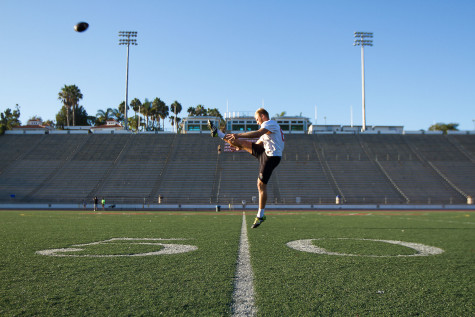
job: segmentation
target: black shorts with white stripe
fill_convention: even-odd
[[[261,142],[260,144],[252,143],[252,155],[258,159],[260,164],[259,169],[259,174],[258,178],[265,184],[267,184],[271,176],[272,172],[279,164],[281,160],[281,156],[268,156],[265,151],[263,144]]]

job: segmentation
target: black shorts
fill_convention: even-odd
[[[263,144],[252,143],[252,155],[258,159],[260,164],[259,169],[259,174],[258,178],[265,184],[267,184],[271,176],[272,172],[279,164],[281,160],[281,156],[267,156]]]

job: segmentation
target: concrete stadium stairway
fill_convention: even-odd
[[[219,140],[211,138],[208,134],[189,134],[187,135],[176,135],[176,139],[171,149],[170,156],[159,185],[153,194],[153,199],[158,202],[158,195],[163,196],[163,203],[212,203],[214,199],[213,191],[215,179],[216,164],[218,153],[217,148]]]
[[[286,140],[285,149],[281,163],[276,170],[276,174],[280,180],[279,187],[281,199],[282,203],[296,203],[296,197],[300,197],[301,202],[306,204],[327,203],[334,203],[338,191],[334,190],[331,184],[331,178],[327,174],[318,155],[315,143],[315,137],[311,135],[286,135]]]
[[[325,161],[342,195],[344,203],[368,203],[381,204],[394,203],[401,204],[404,199],[385,174],[374,161],[369,158],[368,152],[360,141],[357,135],[317,135],[316,138],[322,153],[322,157]]]

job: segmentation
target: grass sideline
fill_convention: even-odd
[[[230,309],[243,213],[177,212],[136,212],[94,213],[78,211],[10,211],[0,211],[0,316],[114,315],[225,316],[231,313]],[[394,212],[376,211],[286,212],[267,212],[267,221],[259,228],[248,231],[258,312],[259,316],[398,315],[439,315],[470,316],[474,314],[474,297],[473,268],[475,264],[475,214],[469,211],[455,212]],[[199,249],[187,253],[137,257],[54,257],[35,254],[40,250],[70,248],[76,245],[108,240],[114,238],[182,238],[186,240],[169,240],[162,243],[194,245]],[[85,247],[82,252],[65,252],[71,255],[123,255],[158,251],[164,247],[147,244],[132,244],[125,239]],[[413,250],[402,246],[372,241],[352,240],[363,238],[414,242],[442,248],[445,252],[439,255],[423,257],[399,257],[393,256],[413,254]],[[361,254],[355,257],[315,254],[295,250],[285,246],[288,241],[323,238],[314,244],[333,252]],[[246,221],[249,229],[255,212],[247,212]],[[386,257],[370,257],[366,255],[390,256]]]

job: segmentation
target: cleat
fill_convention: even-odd
[[[266,217],[264,216],[261,218],[256,217],[254,222],[252,226],[250,227],[252,228],[256,228],[262,224],[266,219]]]
[[[211,132],[211,136],[213,137],[217,137],[218,136],[217,129],[209,119],[207,125]]]

